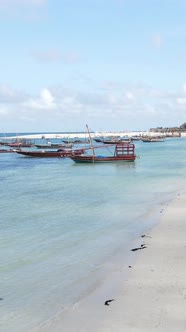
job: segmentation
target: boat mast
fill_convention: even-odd
[[[94,147],[92,141],[92,140],[88,126],[87,124],[86,126],[89,137],[91,148],[93,152],[93,161],[94,163],[95,153]]]

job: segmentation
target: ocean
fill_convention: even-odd
[[[76,164],[69,158],[44,159],[24,157],[15,153],[0,154],[0,215],[0,309],[1,313],[0,326],[0,331],[7,332],[28,332],[58,314],[65,315],[72,306],[97,288],[100,284],[104,283],[105,276],[109,269],[114,269],[127,254],[133,241],[157,224],[162,207],[180,193],[185,191],[186,179],[186,138],[168,138],[164,142],[152,143],[144,143],[139,141],[135,143],[137,157],[135,163],[87,165]]]

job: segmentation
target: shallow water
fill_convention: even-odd
[[[0,227],[1,231],[0,246],[0,304],[1,315],[0,328],[3,332],[25,332],[67,308],[77,301],[85,296],[100,283],[104,280],[104,270],[108,261],[113,259],[118,252],[125,250],[133,240],[156,223],[162,205],[173,198],[177,193],[185,190],[186,161],[185,138],[176,138],[157,143],[150,143],[136,142],[136,154],[141,157],[136,159],[135,163],[94,165],[86,165],[76,164],[68,158],[46,159],[29,158],[16,154],[0,154],[0,179],[1,183],[0,200],[1,210]]]

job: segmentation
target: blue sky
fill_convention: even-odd
[[[186,119],[186,0],[33,0],[0,0],[0,41],[1,45],[0,60],[0,132],[51,131],[83,131],[87,122],[92,130],[147,130],[152,127],[180,126]]]

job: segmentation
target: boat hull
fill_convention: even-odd
[[[111,163],[130,162],[134,162],[135,160],[135,156],[131,156],[117,157],[112,156],[110,157],[102,157],[96,156],[98,157],[88,156],[70,156],[70,157],[74,162],[79,163]]]
[[[133,144],[116,144],[115,149],[114,155],[110,156],[103,156],[95,155],[94,148],[95,147],[92,147],[93,151],[93,155],[89,155],[71,156],[70,157],[74,162],[79,163],[113,163],[130,162],[134,162],[136,157],[135,152],[135,145]]]
[[[148,143],[159,142],[163,142],[166,140],[160,139],[142,139],[143,142]]]
[[[34,146],[39,149],[50,149],[65,148],[63,149],[68,148],[72,148],[73,144],[65,144],[67,145],[61,144],[47,144],[49,145],[43,144],[35,144]]]
[[[75,156],[79,155],[78,156],[84,153],[84,152],[83,148],[81,151],[81,149],[79,150],[69,151],[65,150],[59,151],[17,151],[19,150],[15,151],[19,154],[30,157],[47,158],[55,158],[57,157],[62,158],[69,157],[73,155]]]
[[[11,153],[16,152],[14,150],[10,149],[9,150],[5,149],[0,149],[0,153]]]

